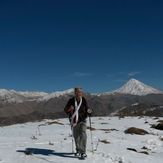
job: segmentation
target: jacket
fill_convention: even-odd
[[[82,122],[86,122],[86,119],[88,115],[87,109],[88,111],[88,105],[86,100],[83,96],[82,98],[82,103],[80,107],[78,112],[79,118],[78,119],[78,123]],[[75,97],[74,97],[70,99],[64,109],[65,113],[68,115],[70,120],[71,120],[71,118],[73,114],[75,111]],[[72,105],[74,109],[72,112],[70,111],[69,110]]]

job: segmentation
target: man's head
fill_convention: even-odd
[[[76,98],[78,98],[82,97],[83,92],[82,94],[82,88],[78,87],[76,87],[75,86],[74,91]]]

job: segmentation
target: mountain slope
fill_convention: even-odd
[[[0,89],[0,125],[9,125],[17,123],[21,123],[38,120],[45,119],[51,119],[65,117],[64,108],[68,100],[73,96],[74,90],[72,89],[67,90],[63,91],[50,93],[38,92],[19,92],[11,90]],[[89,107],[93,109],[93,116],[106,116],[119,110],[122,108],[133,108],[132,105],[136,103],[136,104],[141,104],[135,107],[136,111],[139,106],[141,106],[141,110],[139,111],[139,115],[146,115],[150,112],[149,116],[163,116],[160,111],[163,111],[158,107],[163,106],[163,94],[162,92],[144,84],[134,79],[132,79],[127,83],[119,89],[108,94],[107,93],[98,95],[93,95],[88,93],[84,95],[87,99]],[[150,111],[153,106],[158,106],[154,111]],[[127,115],[130,115],[130,111],[127,111]]]
[[[22,103],[24,100],[26,98],[17,92],[13,90],[0,89],[0,103]]]
[[[51,99],[56,98],[67,95],[72,94],[73,94],[74,91],[73,88],[70,89],[62,91],[58,91],[50,93],[40,92],[25,92],[12,90],[0,89],[0,103],[21,103],[25,101],[36,101],[38,102],[47,101]],[[150,94],[163,94],[163,92],[145,84],[135,79],[132,79],[130,80],[120,88],[114,91],[100,94],[90,94],[93,96],[110,95],[116,93],[122,94],[135,95],[142,96]]]
[[[72,87],[71,89],[70,89],[63,91],[59,91],[48,94],[42,97],[37,100],[39,102],[43,101],[47,101],[53,98],[55,98],[66,95],[71,94],[73,94],[74,90]]]
[[[24,91],[26,92],[20,91],[10,90],[4,89],[0,89],[0,103],[11,103],[9,104],[16,103],[22,103],[26,101],[36,101],[38,102],[47,101],[54,98],[58,98],[58,97],[70,94],[73,94],[74,90],[73,88],[70,89],[62,91],[57,91],[52,93],[38,92],[32,92]]]
[[[112,92],[116,93],[125,94],[137,95],[141,96],[149,94],[162,94],[163,92],[145,84],[135,79],[130,79],[129,81],[120,88]]]
[[[162,163],[163,157],[163,150],[162,131],[151,128],[150,124],[156,124],[158,120],[154,120],[152,117],[138,118],[140,117],[128,117],[119,119],[118,117],[95,117],[91,119],[92,121],[92,128],[95,128],[91,133],[89,129],[87,129],[87,153],[88,157],[83,161],[80,160],[72,154],[72,144],[71,129],[68,118],[64,119],[59,119],[54,121],[50,120],[45,120],[40,122],[21,124],[10,126],[4,127],[0,127],[0,163],[152,163],[156,162],[158,163]],[[150,134],[144,135],[135,135],[125,134],[124,131],[130,127],[134,127],[141,128],[143,129],[151,133]],[[127,150],[127,148],[135,149],[136,151]],[[93,146],[94,153],[92,153],[92,148]],[[86,124],[89,126],[89,123]]]

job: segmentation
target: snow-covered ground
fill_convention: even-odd
[[[0,163],[66,163],[76,163],[80,162],[91,163],[152,163],[156,162],[158,163],[162,163],[163,157],[163,141],[159,138],[162,137],[163,139],[163,132],[155,129],[150,128],[150,124],[156,123],[157,120],[147,117],[142,118],[134,117],[136,118],[131,117],[119,119],[118,117],[96,117],[92,119],[92,127],[97,130],[92,131],[93,139],[93,145],[94,153],[92,153],[91,137],[90,130],[87,130],[88,143],[87,144],[87,154],[88,156],[86,160],[80,160],[76,158],[71,154],[72,150],[72,141],[71,132],[69,124],[68,119],[60,119],[56,121],[64,125],[54,123],[48,126],[48,122],[55,122],[50,120],[45,120],[41,122],[30,123],[14,125],[6,127],[0,127]],[[136,127],[141,128],[146,130],[151,134],[147,135],[133,135],[125,134],[123,131],[130,127]],[[32,151],[32,155],[26,155],[23,151]],[[137,150],[137,152],[127,150],[127,148],[132,148]],[[142,153],[137,153],[144,151],[149,152],[149,155]],[[110,131],[108,129],[117,129]],[[103,143],[102,141],[107,142],[111,143]],[[147,149],[142,149],[143,146]],[[163,118],[158,118],[161,120]]]

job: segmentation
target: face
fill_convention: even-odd
[[[82,97],[82,90],[80,89],[76,89],[75,92],[75,96],[78,98]]]

